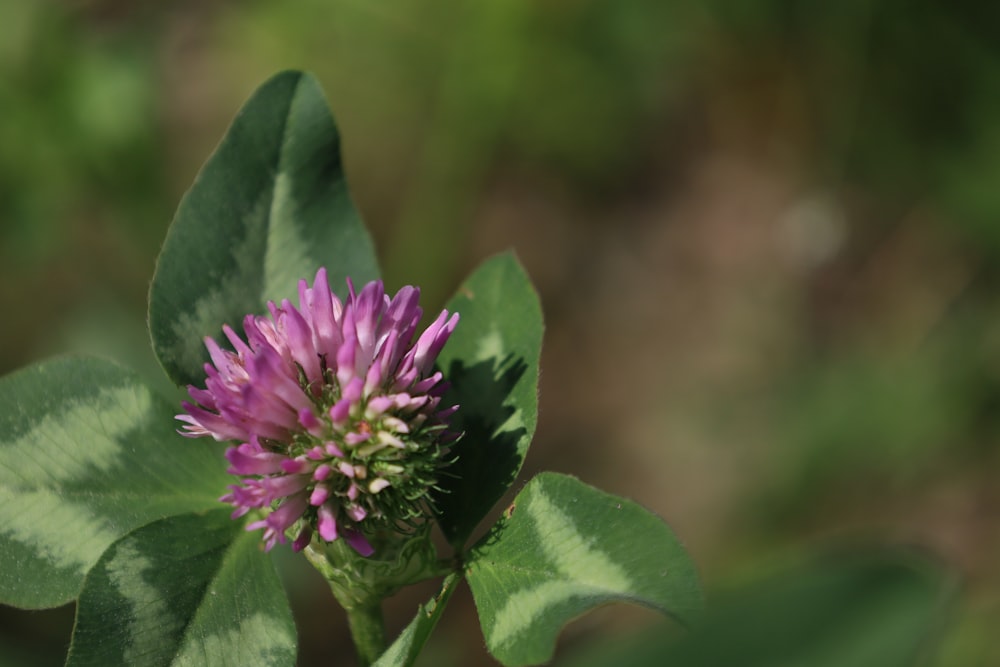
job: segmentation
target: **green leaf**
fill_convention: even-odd
[[[341,161],[339,133],[315,78],[299,72],[283,72],[262,85],[242,108],[216,152],[212,155],[183,199],[165,241],[150,290],[149,323],[155,351],[167,374],[178,384],[194,383],[203,377],[202,365],[207,358],[203,343],[204,336],[222,338],[221,327],[227,323],[240,332],[245,314],[265,312],[266,301],[296,296],[298,279],[312,279],[319,266],[326,266],[332,286],[342,295],[346,289],[344,278],[349,275],[359,286],[379,276],[371,241],[349,196]]]
[[[441,527],[453,546],[460,548],[476,526],[513,483],[520,469],[535,430],[537,419],[537,388],[543,329],[542,313],[538,297],[523,269],[513,254],[507,253],[488,260],[473,273],[448,303],[447,309],[460,313],[460,322],[437,360],[452,387],[443,404],[460,404],[459,410],[452,421],[453,428],[466,433],[454,450],[458,458],[441,484],[446,491],[438,500]]]
[[[658,628],[617,644],[588,646],[580,655],[561,663],[565,667],[659,667],[663,665],[697,665],[701,667],[793,667],[803,665],[814,667],[868,666],[901,667],[922,663],[917,660],[933,647],[935,635],[948,602],[950,585],[941,570],[909,557],[904,559],[840,554],[830,562],[793,570],[719,599],[691,633],[678,639]]]
[[[174,410],[132,372],[107,361],[89,358],[59,358],[0,378],[0,498],[0,602],[30,608],[57,606],[75,598],[86,573],[111,543],[135,528],[167,515],[219,507],[217,499],[227,485],[226,465],[216,444],[185,439],[175,432]]]
[[[113,544],[86,577],[78,604],[77,618],[67,667],[112,667],[120,665],[165,666],[253,666],[294,665],[296,652],[296,635],[290,608],[272,562],[262,550],[259,533],[245,533],[242,523],[231,520],[227,509],[175,516],[142,527]]]
[[[540,664],[551,659],[559,632],[567,622],[595,606],[614,601],[631,602],[663,612],[686,624],[702,607],[702,595],[694,565],[670,528],[659,518],[634,502],[597,490],[571,477],[545,472],[528,482],[491,532],[471,551],[466,571],[489,651],[506,666]]]
[[[445,578],[438,594],[419,608],[415,617],[380,658],[374,663],[373,667],[408,667],[414,664],[428,638],[435,627],[451,595],[461,578],[461,573],[452,573]]]

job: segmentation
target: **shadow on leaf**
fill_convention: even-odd
[[[447,469],[448,476],[442,482],[443,492],[437,500],[441,513],[439,522],[450,542],[457,548],[464,543],[478,523],[513,483],[520,469],[527,447],[527,431],[511,398],[512,392],[527,370],[527,364],[522,358],[508,355],[502,359],[495,357],[470,365],[458,360],[451,362],[447,376],[452,386],[443,404],[456,404],[460,406],[452,421],[452,429],[465,433],[452,451],[458,460]]]

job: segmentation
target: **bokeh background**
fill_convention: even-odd
[[[159,245],[182,194],[251,90],[280,68],[304,68],[318,75],[341,127],[349,182],[375,238],[389,287],[419,283],[428,311],[440,306],[468,270],[493,252],[514,247],[540,291],[547,320],[539,430],[524,470],[557,469],[644,504],[666,518],[689,546],[710,592],[752,579],[799,555],[849,543],[916,545],[946,565],[963,583],[930,665],[1000,665],[995,629],[1000,625],[998,443],[1000,432],[1000,4],[982,2],[775,0],[685,3],[656,0],[390,0],[186,1],[174,2],[0,0],[0,372],[60,351],[96,349],[155,375],[144,332],[145,296]],[[300,664],[351,664],[346,628],[323,584],[289,557],[281,560],[301,632]],[[0,612],[0,664],[62,664],[74,612]],[[489,665],[466,591],[458,594],[428,650],[426,665]],[[574,623],[562,638],[566,647],[654,622],[654,614],[616,605]],[[390,632],[406,623],[425,589],[388,603]]]

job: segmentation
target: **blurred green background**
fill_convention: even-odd
[[[95,350],[155,374],[143,327],[146,292],[159,246],[180,197],[250,91],[279,69],[304,68],[319,76],[342,130],[348,175],[358,204],[374,233],[388,285],[420,284],[428,311],[438,307],[466,272],[492,252],[514,246],[540,290],[547,319],[539,431],[524,472],[555,468],[645,504],[667,519],[690,547],[710,592],[749,581],[805,554],[848,543],[918,545],[960,576],[962,589],[938,650],[924,657],[933,665],[1000,665],[995,629],[1000,623],[1000,492],[997,485],[1000,403],[1000,5],[981,2],[764,0],[753,2],[672,3],[661,0],[331,0],[159,2],[0,0],[0,372],[66,350]],[[321,582],[287,556],[287,578],[301,635],[301,665],[330,664],[330,652],[350,663],[346,626]],[[73,608],[42,612],[1,611],[0,664],[61,664],[69,639]],[[466,593],[459,593],[427,651],[426,665],[489,665]],[[566,650],[655,622],[654,614],[617,606],[584,618],[563,634]],[[401,628],[427,590],[388,603],[390,632]]]

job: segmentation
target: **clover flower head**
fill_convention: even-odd
[[[448,386],[433,364],[457,324],[459,315],[444,311],[414,340],[422,311],[418,305],[419,289],[407,285],[390,299],[380,281],[369,282],[358,294],[348,278],[349,295],[344,303],[330,290],[325,269],[319,269],[311,288],[305,280],[299,282],[299,305],[268,303],[269,317],[246,315],[243,324],[246,341],[227,325],[222,328],[233,350],[224,349],[211,337],[205,339],[212,363],[205,363],[205,388],[189,386],[190,401],[183,402],[182,435],[240,442],[226,451],[230,473],[240,478],[220,500],[234,506],[234,519],[257,509],[263,517],[247,525],[248,530],[262,529],[268,551],[297,525],[293,548],[300,551],[316,536],[329,543],[341,537],[364,557],[373,553],[364,531],[384,524],[403,530],[428,514],[430,495],[448,458],[448,446],[458,435],[448,430],[448,420],[458,406],[441,406],[441,398]]]

